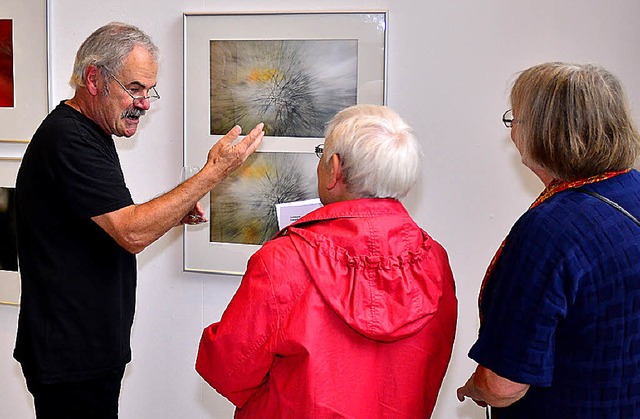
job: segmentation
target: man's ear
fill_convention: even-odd
[[[342,170],[341,165],[340,158],[338,154],[333,154],[330,159],[329,164],[329,180],[326,186],[328,190],[334,189],[338,184],[342,182],[343,178]]]
[[[96,96],[99,91],[98,85],[101,78],[102,78],[98,69],[95,65],[89,65],[85,70],[85,82],[87,89],[92,96]]]

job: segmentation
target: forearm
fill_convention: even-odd
[[[173,227],[179,225],[181,221],[195,206],[198,201],[207,193],[224,179],[225,175],[215,167],[207,166],[198,173],[170,191],[143,204],[133,205],[111,213],[95,217],[93,219],[124,248],[131,253],[138,253],[158,239]]]
[[[117,243],[131,253],[138,253],[159,238],[174,226],[178,225],[189,212],[193,210],[198,200],[225,179],[227,175],[240,166],[246,159],[259,145],[264,135],[262,131],[263,124],[258,124],[240,143],[232,144],[238,137],[241,131],[240,127],[235,127],[215,144],[209,152],[205,166],[195,175],[165,194],[140,205],[132,205],[110,213],[91,218],[112,237]]]

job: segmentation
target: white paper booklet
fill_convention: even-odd
[[[313,199],[286,203],[276,204],[276,210],[279,229],[282,229],[312,211],[322,206],[322,205],[318,197]]]

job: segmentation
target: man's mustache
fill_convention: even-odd
[[[135,108],[125,110],[122,114],[122,118],[140,118],[140,117],[145,115],[146,111],[141,109]]]

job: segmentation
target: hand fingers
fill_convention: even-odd
[[[201,217],[205,215],[204,210],[202,204],[199,202],[197,202],[195,207],[193,211],[192,212],[193,214]]]
[[[264,123],[260,122],[262,123],[257,124],[252,130],[249,135],[254,136],[256,136],[261,133],[264,134],[263,132],[264,128]]]
[[[220,144],[225,147],[230,144],[238,138],[242,131],[241,127],[239,125],[235,125],[231,130],[218,141],[218,144]]]
[[[204,209],[201,203],[197,202],[193,209],[181,220],[181,224],[195,225],[208,222],[208,220],[205,216]]]
[[[264,134],[263,130],[264,124],[259,122],[244,139],[235,144],[231,144],[238,137],[241,132],[241,128],[237,126],[232,129],[211,148],[208,155],[208,163],[217,166],[224,176],[235,169],[247,159],[249,155],[255,151],[262,141]]]
[[[243,140],[233,147],[237,149],[239,147],[246,147],[245,157],[251,154],[260,144],[264,135],[263,129],[264,127],[264,123],[259,123],[252,130]],[[229,146],[238,138],[242,131],[241,126],[236,125],[224,136],[218,141],[214,147],[218,149],[223,149]]]
[[[192,214],[187,216],[183,219],[183,224],[195,225],[203,223],[205,223],[209,220],[207,218],[201,215],[196,215]]]
[[[255,151],[262,141],[264,134],[263,127],[264,129],[264,123],[258,123],[252,130],[240,143],[246,146],[245,156],[249,155]]]

